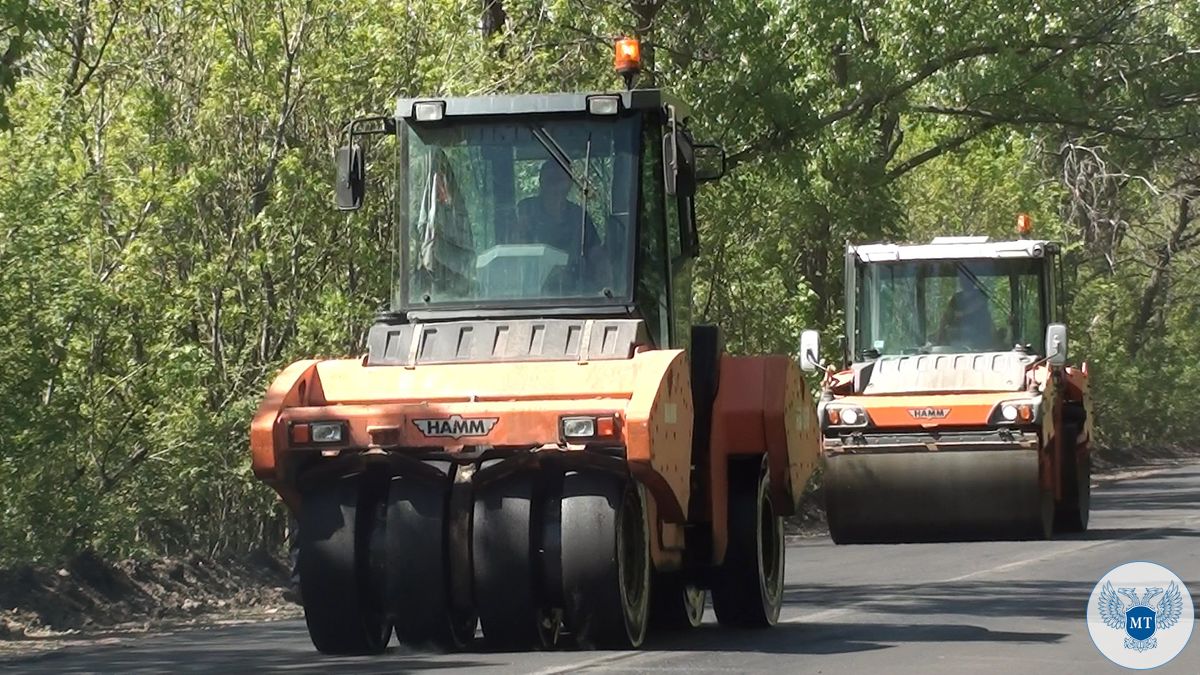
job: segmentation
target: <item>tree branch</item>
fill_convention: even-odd
[[[82,43],[79,47],[80,61],[88,64],[84,74],[71,90],[69,97],[78,96],[90,81],[103,61],[104,55],[112,39],[116,25],[120,19],[122,7],[120,0],[113,3],[113,13],[102,40],[99,46],[98,52],[93,62],[88,63],[82,59]],[[72,80],[77,72],[79,63],[75,63],[72,73]]]
[[[925,163],[934,159],[946,153],[957,149],[966,143],[997,127],[998,123],[989,121],[985,121],[972,130],[942,140],[927,149],[908,158],[888,171],[885,177],[888,182],[895,180]]]
[[[912,107],[911,111],[941,116],[977,118],[999,124],[1038,125],[1050,125],[1105,134],[1130,140],[1153,141],[1173,141],[1191,136],[1187,131],[1172,134],[1150,134],[1133,131],[1113,123],[1099,123],[1082,120],[1075,120],[1044,113],[1026,112],[1002,113],[975,107],[926,105]]]
[[[1046,36],[1041,39],[1021,44],[984,44],[967,46],[929,60],[907,79],[881,92],[864,92],[841,107],[818,118],[811,124],[802,129],[777,129],[727,156],[727,165],[730,169],[777,145],[794,141],[862,111],[866,111],[899,98],[915,87],[950,67],[978,58],[1012,52],[1020,54],[1053,49],[1057,58],[1062,52],[1077,50],[1085,46],[1094,45],[1104,28],[1099,28],[1089,34],[1073,36]]]

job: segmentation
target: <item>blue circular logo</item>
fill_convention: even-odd
[[[1180,578],[1163,566],[1150,562],[1130,562],[1113,569],[1098,582],[1091,595],[1087,609],[1087,624],[1093,642],[1108,659],[1121,666],[1132,669],[1146,669],[1158,667],[1170,661],[1181,652],[1191,636],[1194,622],[1194,608],[1189,591]]]

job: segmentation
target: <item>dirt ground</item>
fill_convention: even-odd
[[[56,649],[79,643],[93,644],[137,632],[169,630],[187,626],[208,626],[302,616],[301,609],[284,598],[289,572],[286,559],[266,554],[218,561],[202,555],[110,562],[85,552],[62,566],[22,566],[0,570],[0,656]],[[1183,448],[1159,448],[1152,451],[1100,451],[1093,459],[1093,483],[1107,482],[1165,470],[1184,461],[1200,458],[1200,450]],[[827,534],[819,484],[811,487],[797,514],[787,519],[786,530],[789,537],[815,537]]]
[[[283,598],[289,571],[284,560],[265,554],[220,561],[200,555],[110,562],[85,552],[59,567],[23,566],[0,570],[0,655],[59,648],[78,641],[96,642],[110,635],[194,625],[201,625],[300,616],[300,609]]]

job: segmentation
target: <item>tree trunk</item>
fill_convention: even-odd
[[[482,0],[482,7],[481,28],[482,32],[485,37],[491,37],[503,30],[507,17],[502,0]]]
[[[1176,223],[1169,240],[1161,245],[1157,253],[1157,260],[1149,281],[1141,294],[1136,314],[1127,339],[1127,351],[1131,359],[1135,358],[1143,345],[1144,338],[1155,328],[1155,316],[1161,316],[1160,309],[1170,283],[1169,274],[1170,266],[1176,255],[1196,245],[1196,237],[1188,235],[1189,226],[1192,220],[1191,205],[1192,197],[1186,194],[1180,197],[1176,218]]]

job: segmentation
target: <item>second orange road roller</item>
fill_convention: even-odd
[[[836,543],[855,543],[1050,537],[1055,531],[1076,532],[1086,529],[1089,511],[1092,422],[1087,366],[1069,366],[1059,244],[1039,240],[991,241],[985,237],[943,237],[922,245],[877,244],[847,247],[844,368],[828,368],[818,406],[823,435],[823,484],[830,535]],[[817,370],[820,351],[817,333],[805,331],[800,354],[806,370]]]
[[[279,493],[299,519],[299,588],[309,634],[317,650],[328,653],[379,653],[395,635],[401,643],[455,649],[472,641],[478,629],[494,649],[539,649],[565,641],[582,647],[635,648],[653,627],[685,628],[699,624],[709,594],[721,625],[770,627],[780,615],[784,569],[783,517],[793,512],[818,459],[820,433],[813,399],[792,357],[727,355],[716,327],[691,325],[692,261],[699,249],[694,204],[697,185],[723,173],[723,152],[692,142],[686,105],[660,90],[399,100],[395,114],[351,123],[348,144],[337,153],[339,207],[352,211],[364,203],[364,136],[381,135],[395,146],[393,286],[391,307],[371,326],[362,358],[299,361],[277,375],[250,429],[254,473]],[[617,64],[626,76],[637,70],[637,43],[621,42]]]

